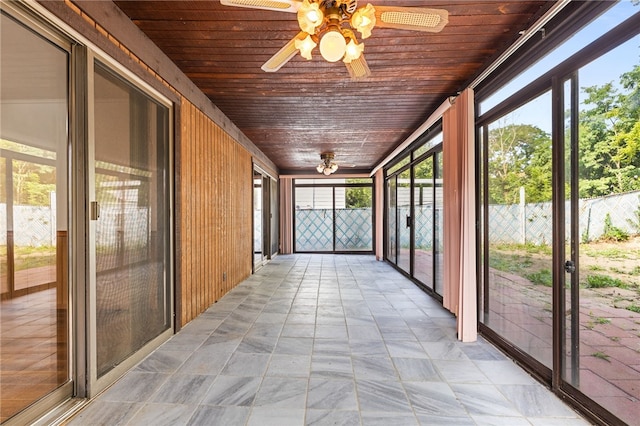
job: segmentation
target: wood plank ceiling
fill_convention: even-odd
[[[441,8],[449,11],[449,22],[441,33],[431,33],[375,28],[371,37],[365,40],[364,53],[372,73],[368,79],[352,81],[343,63],[328,63],[318,54],[309,62],[298,55],[276,73],[264,73],[260,67],[299,31],[296,14],[224,6],[218,1],[125,1],[114,2],[280,169],[281,173],[314,173],[321,152],[334,152],[342,172],[371,170],[420,126],[444,100],[460,91],[504,50],[551,5],[552,1],[468,1],[369,0],[374,5]]]

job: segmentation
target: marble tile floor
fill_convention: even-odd
[[[391,266],[368,255],[298,255],[278,256],[195,319],[72,418],[68,425],[280,425],[500,425],[569,426],[590,424],[481,337],[476,343],[457,342],[454,317]]]

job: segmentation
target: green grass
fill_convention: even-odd
[[[606,276],[602,275],[589,275],[586,277],[585,288],[609,288],[613,287],[620,288],[626,288],[628,287],[626,283],[619,279]]]
[[[529,254],[542,254],[552,256],[552,247],[549,245],[540,245],[531,243],[521,244],[508,244],[494,244],[490,247],[495,250],[511,252],[519,251],[523,251]]]
[[[598,324],[602,325],[611,323],[611,320],[610,320],[606,318],[600,317],[596,317],[595,319],[595,323]]]
[[[14,248],[15,268],[16,271],[25,270],[38,267],[50,265],[55,265],[56,261],[56,248],[53,246],[40,246],[36,247],[32,246],[17,246]],[[6,246],[2,246],[0,249],[0,256],[6,260],[7,252]],[[4,274],[6,273],[7,266],[5,261],[0,262],[0,272]]]
[[[593,353],[592,356],[597,358],[605,360],[610,363],[609,356],[603,352],[598,351],[598,352]]]
[[[581,245],[582,253],[588,256],[596,258],[619,259],[623,259],[640,258],[640,250],[634,250],[626,248],[619,248],[615,247],[603,248],[591,246],[587,244]]]
[[[552,287],[553,283],[553,279],[551,270],[547,269],[543,269],[533,273],[527,274],[524,276],[528,279],[533,283],[537,285],[542,285],[546,287]]]
[[[517,255],[509,255],[495,252],[491,252],[489,258],[489,263],[492,268],[507,272],[519,273],[526,270],[532,266],[533,262],[528,258]]]
[[[631,305],[626,307],[627,310],[637,313],[640,313],[640,306],[635,304],[633,304]]]

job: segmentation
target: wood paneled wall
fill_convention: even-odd
[[[176,320],[178,327],[186,324],[252,273],[252,187],[252,162],[259,164],[274,176],[278,174],[275,165],[182,73],[156,45],[152,44],[116,5],[110,2],[65,0],[38,2],[44,7],[88,40],[177,105],[175,164],[176,176],[175,200],[176,254],[175,260]]]
[[[180,206],[177,260],[178,266],[177,284],[181,292],[180,314],[179,321],[184,326],[252,273],[252,156],[226,132],[186,99],[182,98],[180,110],[180,137],[178,157],[177,195]]]

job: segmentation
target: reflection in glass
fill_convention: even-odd
[[[396,181],[396,177],[394,176],[387,180],[387,195],[388,205],[387,212],[388,216],[387,239],[388,237],[387,246],[387,257],[390,262],[397,263],[397,202]]]
[[[0,98],[1,102],[0,151],[0,317],[1,324],[0,343],[0,422],[8,419],[69,381],[68,334],[68,296],[67,261],[68,257],[67,162],[68,54],[2,13],[0,25],[1,58],[0,65]]]
[[[253,245],[254,267],[261,264],[263,260],[263,247],[264,243],[263,238],[264,237],[263,230],[263,210],[262,206],[263,202],[263,191],[262,184],[263,178],[261,173],[255,170],[254,169],[253,176]]]
[[[442,152],[434,153],[435,170],[434,179],[435,183],[434,198],[434,212],[435,242],[434,247],[435,269],[435,276],[434,289],[437,294],[442,295],[444,286],[444,215],[443,192],[443,157]]]
[[[485,305],[485,324],[507,340],[546,366],[552,367],[552,262],[551,155],[550,116],[551,94],[547,92],[488,126],[488,167],[486,175],[488,181],[488,215],[487,219],[489,252],[488,267],[488,310]]]
[[[95,85],[95,176],[96,198],[100,205],[100,215],[96,223],[96,284],[97,368],[99,377],[108,372],[170,326],[169,308],[168,243],[167,215],[169,211],[168,177],[168,110],[96,64]]]

